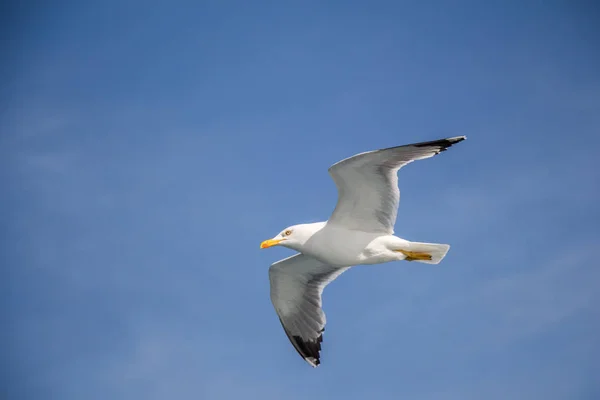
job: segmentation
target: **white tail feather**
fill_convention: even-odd
[[[426,243],[416,242],[409,242],[407,250],[412,252],[425,253],[431,255],[431,260],[413,260],[416,262],[420,262],[430,264],[438,264],[446,255],[449,250],[450,245],[444,244]]]

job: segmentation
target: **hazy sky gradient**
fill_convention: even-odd
[[[137,2],[128,0],[11,6],[3,12],[6,61],[0,65],[1,255],[3,263],[2,398],[85,399],[488,399],[599,399],[600,267],[597,256],[600,245],[600,51],[599,7],[585,1],[425,2]],[[323,298],[328,318],[320,367],[313,370],[298,356],[282,330],[269,299],[268,265],[293,253],[285,249],[259,250],[259,243],[289,225],[328,219],[338,195],[326,169],[336,161],[362,151],[465,134],[469,139],[437,157],[413,163],[400,172],[401,199],[396,234],[409,240],[448,243],[453,247],[441,265],[398,263],[353,269],[328,286]]]

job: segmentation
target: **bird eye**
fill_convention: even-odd
[[[284,232],[284,235],[287,236],[291,235],[292,231],[290,230],[288,230]]]

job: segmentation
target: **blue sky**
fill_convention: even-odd
[[[600,367],[600,273],[597,256],[600,240],[600,174],[597,159],[600,146],[600,94],[599,11],[588,2],[248,2],[125,2],[57,2],[52,6],[16,6],[3,12],[6,61],[1,65],[0,152],[3,320],[2,390],[11,398],[80,399],[462,399],[596,399],[600,394],[597,372]],[[464,134],[468,140],[435,158],[413,163],[400,172],[401,197],[396,233],[405,239],[452,244],[451,251],[440,266],[400,263],[351,269],[328,287],[323,298],[328,319],[320,368],[312,369],[297,355],[280,326],[269,299],[268,265],[293,253],[285,249],[259,250],[259,243],[290,224],[327,220],[336,200],[335,186],[326,171],[332,163],[362,151]]]

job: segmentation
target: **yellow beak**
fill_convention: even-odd
[[[263,249],[271,247],[277,245],[284,240],[282,239],[278,239],[280,240],[274,239],[268,239],[270,240],[266,240],[261,243],[260,248]]]

